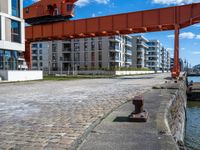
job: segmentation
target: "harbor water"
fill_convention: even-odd
[[[185,135],[185,144],[188,150],[200,150],[200,101],[188,101],[187,114],[186,130]],[[189,77],[188,81],[190,82],[192,80],[194,82],[200,82],[200,77]]]

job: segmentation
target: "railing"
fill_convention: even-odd
[[[63,48],[64,53],[66,51],[67,51],[71,52],[71,48]]]
[[[70,58],[64,58],[63,61],[72,61],[72,59]]]
[[[124,43],[132,46],[132,42],[131,41],[127,41]]]
[[[110,57],[110,60],[115,61],[119,61],[121,59],[118,57]]]
[[[126,50],[126,53],[132,55],[132,50]]]
[[[132,63],[132,59],[126,59],[126,62],[131,63]]]
[[[118,46],[110,46],[109,49],[112,50],[120,50],[120,47]]]
[[[150,47],[149,46],[146,42],[142,41],[137,43],[139,44],[137,45],[142,45],[146,47]]]
[[[121,37],[119,36],[112,36],[108,39],[115,40],[121,40]]]

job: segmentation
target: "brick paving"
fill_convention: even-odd
[[[71,149],[77,141],[94,122],[109,113],[113,109],[119,106],[137,94],[145,91],[149,89],[155,84],[164,83],[163,78],[169,76],[169,74],[160,74],[158,75],[154,75],[133,77],[110,79],[92,79],[86,80],[64,81],[56,81],[30,82],[10,84],[0,84],[0,150],[8,149],[21,150],[38,150],[42,149],[53,150]]]

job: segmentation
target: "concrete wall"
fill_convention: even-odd
[[[152,71],[113,71],[97,70],[81,70],[83,71],[78,71],[76,72],[75,70],[75,74],[84,75],[129,75],[144,74],[152,74],[156,72]],[[66,72],[68,71],[64,71],[62,72],[63,76],[65,73],[66,75],[69,74],[73,74],[73,72],[72,71]],[[61,72],[59,71],[51,71],[51,74],[55,75],[56,74],[61,74]],[[48,74],[48,71],[46,71],[45,74]]]
[[[39,80],[43,79],[43,72],[41,71],[8,71],[10,70],[6,71],[2,70],[0,71],[0,75],[3,80],[10,81],[22,81],[35,80]]]
[[[186,89],[187,89],[186,82],[186,77],[183,77],[182,80],[177,81],[175,84],[173,80],[167,83],[153,88],[161,90],[161,93],[164,93],[169,95],[165,96],[165,101],[162,101],[160,107],[158,111],[157,120],[157,127],[159,131],[163,134],[170,135],[173,137],[174,142],[178,145],[180,149],[184,149],[184,139],[185,131],[186,111],[186,107],[187,102]],[[166,141],[164,142],[169,142],[167,141]]]

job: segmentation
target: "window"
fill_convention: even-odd
[[[20,17],[20,0],[12,0],[12,15],[16,17]]]
[[[32,44],[32,48],[37,48],[37,44]]]
[[[5,70],[3,69],[9,70],[7,69],[12,70],[16,70],[18,66],[17,65],[19,54],[17,51],[11,51],[5,50],[7,51],[1,50],[0,51],[0,69],[3,70],[1,69]]]
[[[91,45],[91,50],[95,50],[95,44],[92,40]]]
[[[41,61],[43,59],[41,55],[39,58]]]
[[[32,50],[32,54],[37,54],[37,50]]]
[[[37,56],[33,56],[32,59],[33,60],[37,60]]]
[[[99,61],[102,61],[102,52],[99,52]]]
[[[67,12],[68,12],[72,11],[74,6],[72,5],[74,4],[67,4]]]
[[[42,54],[42,50],[39,50],[39,54]]]
[[[26,14],[30,13],[29,12],[29,8],[26,8]]]
[[[42,44],[40,42],[39,47],[40,48],[42,48]]]
[[[33,67],[37,67],[39,65],[37,63],[33,63]]]
[[[99,50],[102,50],[102,41],[99,41],[98,44]]]
[[[1,15],[0,17],[0,41],[1,39]]]
[[[20,22],[13,20],[11,20],[11,41],[14,42],[21,43],[21,33],[20,26]]]
[[[52,52],[56,52],[57,50],[57,44],[52,44]]]

